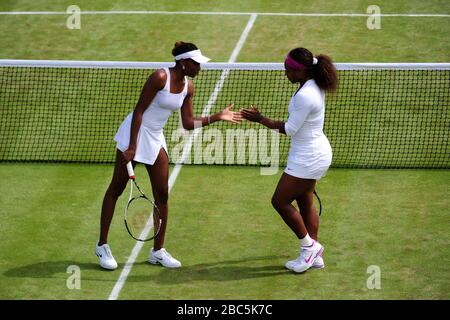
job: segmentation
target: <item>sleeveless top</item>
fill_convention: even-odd
[[[143,114],[141,126],[137,137],[136,152],[134,160],[146,164],[153,165],[157,158],[161,148],[164,148],[168,155],[167,147],[163,131],[163,129],[169,117],[174,111],[178,111],[181,107],[187,94],[188,88],[188,80],[185,76],[185,85],[183,91],[179,93],[170,93],[170,72],[168,68],[164,68],[167,78],[166,83],[163,89],[157,92],[153,100]],[[131,126],[133,112],[131,112],[122,123],[113,139],[117,142],[117,149],[123,152],[127,150],[130,142]]]

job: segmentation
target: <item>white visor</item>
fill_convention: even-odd
[[[202,55],[201,51],[199,49],[191,51],[175,56],[175,58],[176,61],[184,59],[191,59],[199,63],[205,63],[211,60],[207,57]]]

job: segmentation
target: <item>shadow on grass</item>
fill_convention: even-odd
[[[232,260],[183,266],[181,269],[168,269],[158,265],[150,265],[147,261],[137,262],[133,266],[146,266],[153,269],[146,275],[133,275],[133,270],[128,277],[126,281],[133,282],[154,282],[162,284],[171,284],[184,283],[194,281],[232,281],[246,279],[270,277],[281,275],[293,274],[290,270],[285,269],[283,265],[279,263],[273,264],[273,261],[279,261],[282,256],[263,256],[259,257],[251,257],[239,260]],[[44,278],[67,277],[67,268],[72,265],[78,266],[82,272],[88,270],[117,275],[111,279],[95,279],[83,276],[83,280],[112,281],[116,281],[125,264],[119,264],[119,268],[114,271],[107,271],[103,269],[96,263],[86,263],[74,261],[51,261],[47,262],[42,262],[11,268],[2,274],[7,277],[28,278]],[[261,261],[271,261],[270,265],[263,262],[261,266]],[[155,268],[159,268],[159,272],[155,274]]]
[[[84,263],[75,261],[66,261],[49,261],[36,263],[12,268],[2,274],[7,277],[26,278],[55,278],[59,274],[63,274],[64,279],[69,275],[67,272],[69,266],[74,265],[79,267],[82,272],[88,270],[95,270],[102,271],[103,269],[96,263]],[[113,281],[113,280],[102,279],[106,281]],[[97,280],[102,281],[101,279],[94,279]],[[89,280],[95,280],[93,279],[86,279]]]
[[[148,275],[130,275],[127,281],[134,282],[152,281],[161,284],[172,284],[185,283],[193,281],[233,281],[247,279],[261,278],[292,274],[292,272],[284,268],[283,264],[277,263],[272,263],[278,261],[284,256],[263,256],[259,257],[251,257],[239,260],[232,260],[183,266],[182,268],[171,270],[158,265],[149,266],[153,268],[160,268],[160,273]],[[148,264],[148,262],[140,262],[135,265],[141,265]],[[258,261],[270,261],[271,264],[262,263]]]

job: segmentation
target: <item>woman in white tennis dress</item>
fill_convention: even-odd
[[[332,158],[332,149],[328,140],[323,131],[325,111],[325,92],[336,89],[338,81],[337,72],[330,58],[325,55],[314,56],[309,50],[302,48],[297,48],[290,51],[285,60],[286,75],[289,81],[300,84],[299,88],[292,97],[288,108],[289,116],[287,122],[271,120],[265,117],[255,108],[241,110],[243,117],[251,121],[258,122],[267,127],[291,136],[291,145],[287,165],[272,198],[272,205],[295,234],[300,240],[300,254],[298,258],[287,262],[285,267],[296,272],[303,272],[310,268],[323,268],[324,264],[322,256],[323,246],[317,241],[319,222],[319,218],[313,204],[313,195],[316,183],[326,172],[331,164]],[[300,212],[291,204],[296,199]]]
[[[200,64],[211,60],[202,55],[201,51],[192,43],[177,42],[172,52],[175,57],[176,65],[171,68],[160,69],[151,74],[144,86],[134,111],[128,115],[119,128],[114,138],[117,143],[116,162],[112,180],[105,194],[102,207],[100,237],[96,247],[96,254],[99,258],[101,267],[112,270],[117,268],[117,263],[112,254],[107,241],[108,233],[117,200],[124,190],[128,181],[126,163],[132,161],[134,167],[138,162],[145,165],[151,181],[153,196],[161,214],[162,222],[160,231],[154,241],[154,246],[150,251],[149,262],[171,268],[179,268],[182,264],[170,255],[164,248],[164,243],[168,212],[168,186],[169,166],[168,153],[163,129],[172,112],[180,110],[183,127],[188,130],[194,129],[194,121],[197,128],[199,122],[203,126],[222,120],[237,123],[241,121],[241,114],[231,111],[232,104],[219,113],[206,117],[194,117],[193,112],[192,100],[194,95],[194,85],[187,77],[194,77],[200,72]]]
[[[184,80],[185,84],[183,90],[178,93],[171,92],[170,80],[171,81],[169,68],[163,68],[166,78],[165,87],[161,90],[159,90],[151,103],[142,115],[142,121],[137,135],[135,156],[133,160],[144,164],[153,165],[159,154],[162,147],[168,155],[167,147],[163,131],[165,124],[172,113],[180,109],[188,92],[188,81],[186,76]],[[117,149],[124,153],[129,148],[132,120],[134,112],[131,112],[122,123],[114,138],[117,143]]]

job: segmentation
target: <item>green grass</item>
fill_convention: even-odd
[[[113,75],[109,71],[96,73],[97,78],[80,71],[68,71],[64,77],[58,71],[47,78],[40,69],[36,72],[27,70],[20,77],[15,69],[6,72],[2,67],[0,74],[12,72],[20,82],[8,81],[8,86],[0,87],[1,121],[0,132],[4,139],[0,146],[1,159],[10,160],[18,159],[17,152],[26,160],[55,159],[65,161],[112,161],[113,154],[110,150],[112,136],[123,117],[133,109],[147,72]],[[326,131],[335,150],[335,166],[361,166],[357,163],[365,162],[370,167],[446,167],[449,144],[442,144],[438,149],[436,141],[448,141],[447,123],[449,99],[448,90],[434,91],[437,87],[430,83],[448,83],[448,75],[434,75],[411,86],[411,79],[421,78],[409,75],[373,82],[361,74],[357,81],[342,81],[338,99],[328,99]],[[82,29],[70,30],[65,27],[65,15],[17,15],[0,17],[0,27],[4,32],[4,44],[0,49],[0,58],[159,61],[172,61],[170,51],[174,42],[181,39],[195,42],[215,61],[227,61],[248,20],[248,16],[222,15],[87,15],[82,17]],[[383,17],[381,30],[368,30],[363,17],[311,17],[259,16],[239,56],[237,61],[281,61],[290,49],[300,45],[310,48],[313,52],[330,54],[336,62],[397,62],[449,62],[448,18]],[[135,1],[123,1],[116,3],[109,1],[87,2],[81,1],[77,4],[85,10],[162,10],[270,12],[299,12],[297,2],[241,1],[217,1],[213,3],[202,1],[186,1],[182,3],[163,1],[150,5]],[[238,73],[236,79],[229,77],[213,109],[217,111],[233,101],[239,107],[257,104],[266,115],[281,119],[287,118],[286,110],[279,107],[286,106],[293,88],[277,87],[269,81],[249,81]],[[383,1],[378,3],[384,13],[441,13],[450,11],[450,5],[444,1],[431,1],[426,6],[417,1]],[[301,12],[364,12],[370,2],[353,1],[329,2],[303,1]],[[69,2],[47,1],[38,5],[32,1],[6,1],[0,4],[0,10],[63,10]],[[208,76],[196,78],[197,93],[194,103],[198,114],[208,102],[214,81],[200,87],[200,83]],[[396,86],[395,96],[379,95],[384,85],[390,88]],[[287,146],[283,146],[281,164],[286,160]],[[100,152],[87,158],[83,156],[94,149]],[[172,127],[178,127],[177,116],[169,122]],[[81,124],[72,123],[72,118],[84,118]],[[394,152],[399,156],[395,159],[388,159]],[[385,152],[385,144],[391,146],[389,152]],[[44,148],[38,152],[35,148],[36,144]],[[279,83],[285,84],[286,80],[283,76]],[[346,80],[346,74],[341,72],[341,78]],[[256,87],[249,88],[249,83],[254,83]],[[362,159],[368,155],[372,160]],[[68,152],[63,158],[61,152]],[[28,116],[22,117],[24,111]]]
[[[259,176],[259,168],[237,167],[184,166],[170,196],[170,222],[165,246],[184,264],[180,270],[169,270],[148,264],[146,260],[150,244],[144,246],[120,295],[120,299],[448,299],[450,282],[448,270],[450,241],[448,209],[449,171],[411,170],[332,170],[319,182],[318,189],[324,203],[324,212],[321,219],[320,238],[325,247],[326,268],[297,275],[283,268],[285,261],[296,256],[298,241],[271,207],[270,199],[281,172],[272,176]],[[2,164],[0,168],[0,195],[2,223],[0,227],[0,298],[5,299],[104,299],[108,297],[135,242],[126,233],[122,219],[125,196],[119,201],[110,235],[110,244],[119,263],[119,269],[112,272],[101,271],[93,252],[98,233],[101,200],[112,170],[111,166],[12,164]],[[366,288],[367,269],[372,264],[381,268],[381,290],[370,290]],[[71,290],[66,287],[68,265],[78,265],[81,270],[81,290]],[[145,191],[149,189],[143,167],[138,167],[137,174],[142,177]]]
[[[325,0],[302,0],[300,7],[298,2],[292,1],[278,1],[256,0],[243,1],[237,0],[186,0],[181,2],[166,0],[148,2],[144,2],[137,0],[123,0],[113,2],[109,0],[100,0],[93,2],[89,0],[79,0],[75,2],[84,10],[155,10],[178,11],[227,11],[250,12],[297,12],[332,13],[365,13],[368,6],[375,4],[369,0],[350,0],[329,2]],[[425,2],[418,0],[405,1],[397,0],[393,1],[385,0],[379,0],[376,4],[381,7],[383,13],[396,13],[400,12],[409,13],[441,13],[450,11],[450,4],[444,0],[433,0]],[[63,11],[74,2],[70,0],[49,0],[38,2],[31,0],[3,0],[1,6],[2,10],[9,11],[42,11],[46,10]]]
[[[285,261],[296,257],[298,242],[269,204],[281,171],[274,176],[260,176],[258,167],[184,166],[170,196],[170,220],[165,247],[184,264],[180,270],[169,270],[146,263],[150,244],[144,246],[120,295],[121,299],[450,299],[448,191],[450,170],[363,170],[331,169],[317,187],[324,204],[319,240],[324,244],[326,269],[297,275],[283,268]],[[109,241],[120,268],[110,273],[101,270],[93,251],[98,237],[100,208],[104,192],[111,178],[112,165],[46,164],[17,164],[1,163],[0,169],[0,299],[107,299],[135,243],[126,232],[121,218],[126,195],[119,201],[111,228]],[[118,15],[82,16],[81,30],[67,30],[65,15],[27,16],[0,15],[1,42],[0,59],[22,59],[172,61],[170,52],[176,40],[195,42],[214,62],[227,61],[250,16]],[[336,18],[258,16],[237,61],[242,62],[280,62],[292,47],[306,46],[316,53],[328,53],[338,62],[449,62],[448,18],[381,18],[382,29],[369,31],[364,18]],[[112,136],[117,126],[134,105],[145,75],[122,76],[98,75],[102,85],[91,91],[82,74],[69,73],[71,91],[58,90],[53,103],[47,103],[45,110],[54,112],[49,116],[32,114],[26,107],[13,120],[10,109],[0,102],[0,154],[7,158],[18,145],[22,152],[37,156],[29,147],[38,141],[42,146],[39,160],[56,150],[86,152],[98,147],[100,133],[92,129],[99,121],[111,128],[101,146],[108,162],[114,151]],[[368,79],[359,93],[375,102],[383,114],[380,118],[358,113],[359,104],[350,109],[341,98],[332,102],[345,113],[326,131],[336,130],[345,136],[356,131],[349,123],[366,122],[368,130],[378,130],[384,134],[376,143],[403,142],[401,149],[389,149],[386,154],[407,154],[410,163],[437,152],[433,145],[440,144],[442,152],[438,156],[448,163],[448,93],[438,93],[414,106],[406,107],[394,98],[379,95],[379,91]],[[257,1],[196,1],[96,1],[80,0],[75,2],[84,10],[140,10],[341,13],[365,13],[372,0],[320,1]],[[444,0],[424,1],[384,1],[377,1],[382,13],[450,13],[450,3]],[[65,11],[73,0],[23,1],[5,0],[0,2],[0,11]],[[44,91],[38,87],[1,87],[0,101],[10,101],[18,107],[38,105]],[[400,137],[390,124],[392,112],[397,108],[410,114],[408,126],[416,129]],[[269,93],[279,90],[261,83],[245,98],[252,103],[274,105]],[[354,153],[369,153],[373,145],[372,135],[363,134],[357,139],[343,140],[346,147],[355,148]],[[377,265],[381,270],[381,290],[370,290],[366,287],[367,267]],[[442,109],[432,108],[443,120],[426,124],[420,114],[428,104],[443,100]],[[81,290],[69,290],[66,285],[70,264],[81,268]],[[27,74],[36,84],[68,88],[57,75],[41,78]],[[115,86],[119,113],[106,101],[92,99]],[[62,121],[62,106],[85,119],[83,127]],[[232,90],[223,90],[215,109],[233,99]],[[204,107],[207,99],[197,95],[195,105],[197,114]],[[441,136],[423,135],[428,129],[442,127]],[[62,144],[75,136],[74,131],[86,140]],[[422,82],[410,95],[429,90]],[[26,126],[34,128],[32,136],[22,129]],[[140,166],[136,173],[143,178],[146,171]],[[334,144],[335,160],[340,146]],[[58,147],[44,148],[55,141]],[[209,93],[212,88],[206,85],[202,90]],[[144,180],[144,190],[149,190],[149,183]],[[127,83],[119,92],[117,85]],[[285,104],[277,106],[286,113]],[[16,92],[34,92],[27,96]]]
[[[22,15],[8,16],[2,15],[0,21],[0,28],[3,32],[0,58],[35,59],[158,61],[172,61],[170,51],[176,40],[194,41],[214,61],[227,61],[232,49],[249,18],[248,16],[218,15],[82,15],[80,31],[66,29],[66,15]],[[446,36],[450,31],[447,17],[382,17],[381,30],[367,30],[365,17],[289,17],[259,16],[237,61],[265,62],[282,61],[288,51],[294,47],[301,46],[309,48],[315,53],[328,53],[338,62],[448,62],[450,49]],[[365,13],[372,1],[303,1],[300,9],[297,1],[185,1],[181,2],[165,1],[146,3],[139,1],[123,1],[119,2],[103,1],[76,1],[81,10],[139,10],[274,12],[337,13]],[[430,1],[425,4],[419,1],[377,1],[382,13],[450,13],[449,1]],[[65,11],[72,1],[49,1],[43,2],[29,1],[1,1],[0,11],[43,11],[48,10]]]
[[[315,54],[326,54],[332,57],[337,62],[448,62],[450,57],[450,46],[447,41],[442,41],[450,30],[449,25],[449,18],[426,18],[416,19],[409,17],[382,17],[380,30],[369,30],[366,26],[367,17],[309,17],[259,16],[238,60],[245,62],[261,62],[273,61],[282,62],[287,53],[293,48],[300,46],[308,48]],[[255,61],[255,52],[260,50],[262,43],[265,51],[258,54]],[[278,28],[273,28],[274,24]]]
[[[134,61],[172,61],[171,49],[177,40],[192,41],[206,53],[218,61],[226,61],[247,22],[247,17],[237,16],[196,16],[195,19],[188,15],[176,16],[154,15],[150,16],[140,15],[106,15],[100,16],[90,15],[82,17],[82,28],[78,30],[70,30],[66,28],[66,16],[44,16],[2,16],[0,23],[0,28],[8,34],[0,52],[0,58],[37,59],[75,60],[111,60]],[[220,38],[225,27],[229,41],[217,43],[216,39]],[[23,25],[21,29],[15,28],[18,24]]]

